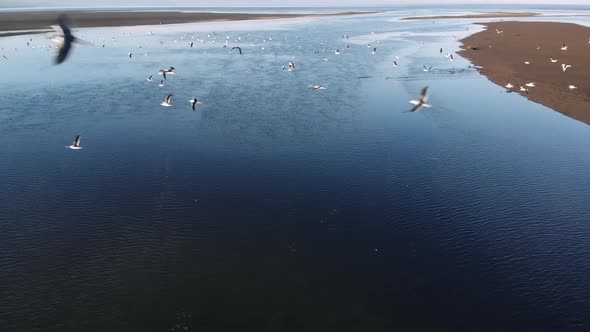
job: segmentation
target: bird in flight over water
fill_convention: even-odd
[[[415,106],[411,109],[411,113],[419,110],[420,108],[425,107],[429,108],[432,106],[426,103],[427,102],[429,98],[428,87],[424,87],[421,92],[419,99],[420,100],[413,100],[409,101],[409,103],[414,105]]]
[[[73,141],[72,145],[66,146],[66,148],[72,149],[74,150],[78,150],[83,148],[80,145],[80,135],[77,135],[74,141]]]

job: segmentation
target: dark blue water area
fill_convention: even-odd
[[[457,331],[583,331],[590,328],[590,223],[590,159],[588,126],[497,87],[472,69],[464,58],[451,62],[437,51],[454,52],[459,45],[456,38],[470,23],[396,22],[403,13],[341,18],[79,30],[79,34],[99,47],[78,46],[65,64],[52,67],[46,36],[11,37],[0,40],[9,60],[0,64],[9,81],[0,92],[0,295],[1,331],[381,331],[404,330]],[[408,102],[426,85],[430,86],[432,108],[410,114]],[[172,65],[178,70],[159,88],[157,70]],[[236,46],[239,35],[245,55],[231,54],[222,45]],[[83,150],[65,149],[80,134]],[[202,103],[193,113],[188,100],[196,95]],[[173,94],[173,107],[159,106],[168,93]],[[292,73],[281,68],[291,60],[298,66]],[[318,84],[328,89],[312,92],[308,87]],[[431,73],[422,72],[422,65],[434,66]],[[33,38],[34,49],[26,46],[26,38]],[[154,83],[143,79],[153,73]]]

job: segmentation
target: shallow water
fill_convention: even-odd
[[[146,27],[80,29],[77,34],[97,46],[77,46],[68,62],[53,67],[47,39],[42,35],[0,38],[0,47],[9,60],[0,61],[5,82],[0,93],[0,174],[3,180],[0,195],[0,316],[1,331],[88,331],[250,330],[267,331],[514,330],[587,330],[590,325],[590,266],[590,174],[589,127],[496,86],[471,69],[467,61],[458,57],[452,63],[443,55],[458,50],[457,39],[480,28],[467,21],[395,21],[411,12],[391,12],[368,16]],[[428,84],[433,108],[409,114],[409,103]],[[244,55],[230,54],[222,46],[228,35],[230,48],[241,35]],[[157,70],[173,65],[178,70],[159,88]],[[82,150],[65,149],[78,134],[82,135]],[[173,108],[159,106],[168,93],[173,93]],[[202,102],[193,113],[188,100],[195,96]],[[290,61],[297,63],[295,72],[280,69]],[[328,90],[309,92],[309,85],[325,85]],[[322,53],[323,47],[342,50],[340,55]],[[423,73],[422,65],[433,66],[433,73]],[[368,42],[379,49],[373,56]],[[35,49],[25,46],[29,37]],[[153,73],[153,83],[144,79]]]

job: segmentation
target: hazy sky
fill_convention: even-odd
[[[489,4],[493,3],[510,4],[518,4],[522,3],[535,4],[590,4],[590,0],[298,0],[293,2],[289,2],[276,0],[97,0],[93,1],[83,0],[0,0],[0,6],[4,7],[55,6],[82,7],[119,6],[193,6],[197,7],[202,6],[241,6],[245,7],[250,6],[351,6],[374,5],[417,4],[449,4],[453,3],[476,4]]]

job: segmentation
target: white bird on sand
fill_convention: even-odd
[[[568,49],[568,46],[565,44],[563,44],[561,48],[561,50],[565,50],[564,51]]]
[[[535,87],[535,82],[528,82],[530,83],[526,83],[525,86],[530,87]]]
[[[80,135],[77,135],[77,136],[73,142],[73,144],[65,147],[70,149],[77,150],[82,149],[82,147],[80,145]]]
[[[428,87],[424,87],[422,90],[418,100],[413,100],[409,101],[409,103],[414,105],[415,106],[411,109],[411,113],[419,110],[420,108],[425,107],[429,108],[432,106],[426,103],[427,102],[429,98]]]
[[[569,87],[569,90],[573,90],[577,89],[577,87],[573,85],[569,85],[568,89]]]
[[[528,65],[531,63],[529,61],[525,61],[524,64]]]
[[[514,88],[514,86],[510,83],[508,83],[504,86],[508,89]]]
[[[429,67],[423,66],[423,71],[426,72],[430,72],[432,68],[432,66]]]
[[[526,92],[524,93],[528,94],[528,89],[524,88],[526,87],[520,86],[520,89],[518,89],[522,92]]]
[[[562,68],[563,73],[564,72],[568,69],[567,68],[573,67],[571,65],[567,64],[561,64]]]
[[[171,101],[172,95],[167,95],[164,101],[164,102],[161,103],[162,106],[168,107],[172,106]]]
[[[555,58],[550,57],[550,61],[553,63],[558,62],[558,59],[553,59]]]
[[[326,87],[324,87],[319,85],[315,85],[310,87],[311,91],[326,90]]]
[[[504,32],[505,31],[496,29],[497,34],[500,34]]]

